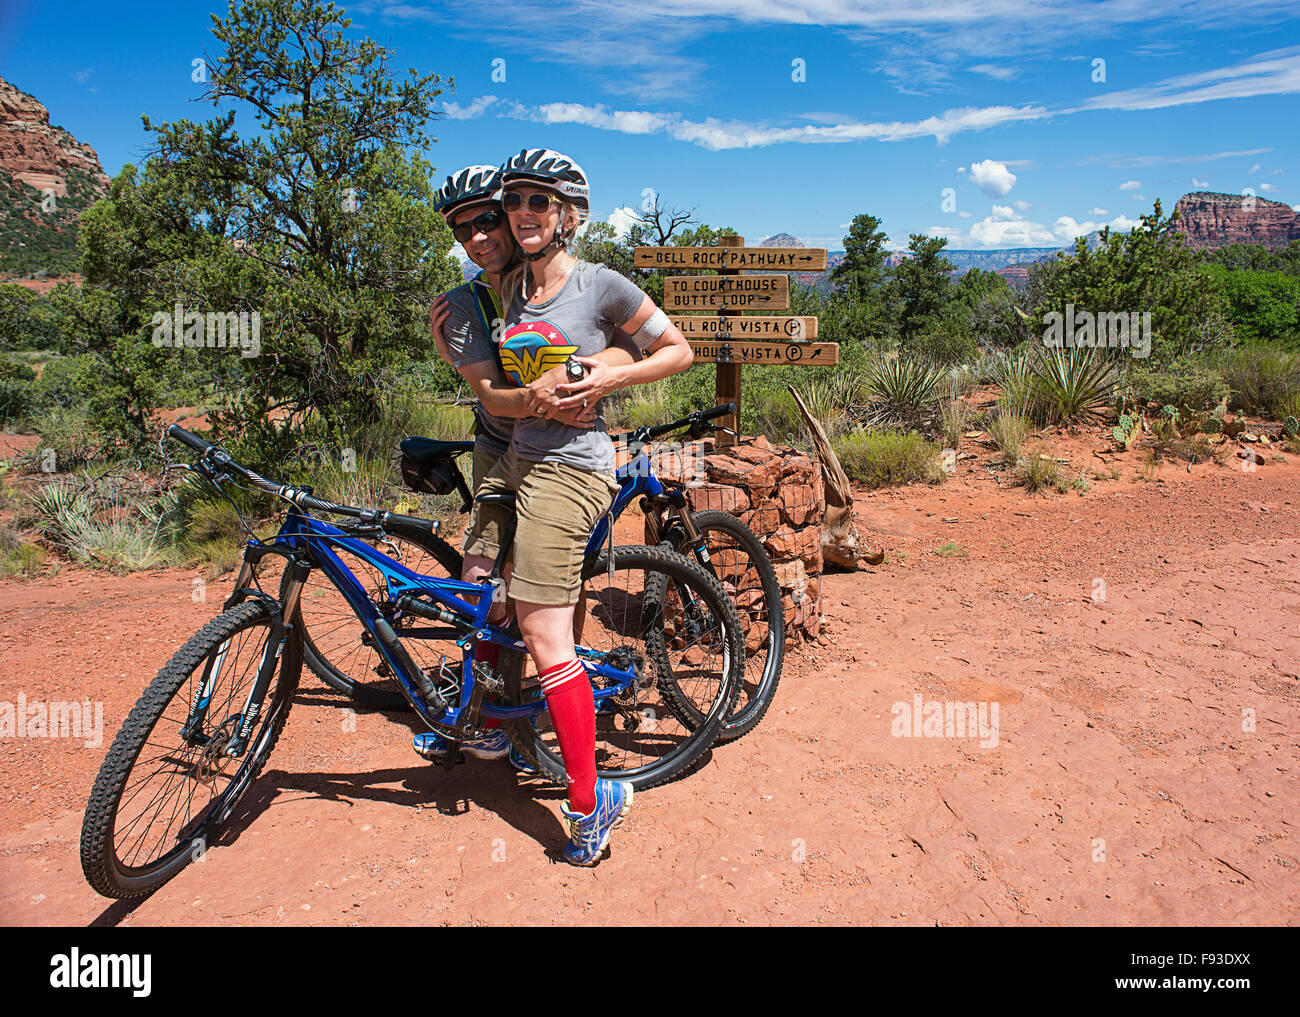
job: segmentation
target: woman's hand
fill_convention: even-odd
[[[450,307],[446,294],[440,294],[430,308],[430,328],[439,356],[444,360],[450,362],[449,351],[443,335],[442,328],[450,314]]]
[[[587,376],[579,382],[567,382],[557,385],[555,391],[559,397],[555,405],[557,410],[581,409],[594,408],[602,397],[623,386],[620,373],[614,368],[597,359],[586,357],[573,358],[589,370]]]

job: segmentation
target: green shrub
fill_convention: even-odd
[[[1048,487],[1055,487],[1062,492],[1068,487],[1059,466],[1054,457],[1046,453],[1034,451],[1027,456],[1020,458],[1016,465],[1016,480],[1025,487],[1030,494]]]
[[[1004,466],[1015,466],[1019,458],[1021,446],[1030,433],[1032,428],[1028,417],[1007,406],[1000,406],[988,419],[988,431],[1001,453]]]
[[[1243,412],[1277,419],[1287,415],[1300,391],[1300,353],[1295,353],[1277,346],[1260,344],[1238,348],[1227,352],[1221,359],[1219,367],[1232,393],[1231,402],[1233,408]]]
[[[1229,397],[1230,388],[1221,371],[1201,357],[1183,356],[1162,367],[1144,364],[1135,364],[1129,368],[1125,382],[1126,389],[1132,397],[1142,403],[1152,402],[1185,406],[1193,410],[1210,410]]]
[[[106,441],[95,429],[86,412],[80,408],[54,405],[48,408],[30,421],[41,440],[24,458],[25,467],[32,472],[52,472],[46,466],[53,465],[53,472],[68,472],[104,456]],[[50,450],[53,454],[52,462],[49,456]]]
[[[944,318],[925,328],[908,342],[906,351],[914,356],[944,366],[974,363],[979,354],[977,344],[967,320],[953,316]]]
[[[833,448],[849,478],[870,488],[877,488],[919,482],[940,483],[946,478],[941,463],[942,450],[915,432],[870,429],[848,433],[833,442]]]

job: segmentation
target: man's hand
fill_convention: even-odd
[[[525,408],[530,416],[552,416],[558,407],[559,399],[556,394],[556,388],[566,377],[563,365],[553,368],[525,387]]]
[[[430,309],[430,328],[439,356],[444,360],[450,362],[449,352],[443,335],[442,328],[450,314],[450,306],[445,293],[436,298]]]

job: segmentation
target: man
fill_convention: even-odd
[[[456,369],[478,397],[471,485],[475,490],[510,445],[515,419],[526,416],[545,416],[570,426],[591,428],[596,416],[596,405],[558,410],[556,386],[569,380],[561,365],[526,386],[507,385],[493,333],[501,329],[502,315],[496,290],[502,274],[518,262],[520,254],[501,205],[500,167],[483,165],[466,167],[446,179],[434,203],[471,260],[483,271],[474,279],[448,292],[431,306],[430,326],[440,355]],[[512,752],[510,740],[499,727],[481,739],[459,743],[461,751],[481,759],[498,759]],[[425,759],[437,759],[446,753],[446,741],[431,731],[414,736],[414,749]],[[605,350],[595,357],[610,366],[630,365],[639,355],[630,344]],[[461,579],[478,583],[490,573],[491,561],[467,555]],[[482,644],[475,657],[495,666],[498,647]],[[523,765],[519,757],[512,757],[518,767]]]

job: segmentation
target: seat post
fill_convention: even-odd
[[[475,502],[487,505],[498,505],[506,511],[507,515],[498,553],[494,562],[489,578],[495,581],[502,577],[506,559],[512,547],[517,527],[516,495],[510,492],[489,492],[476,497]]]

